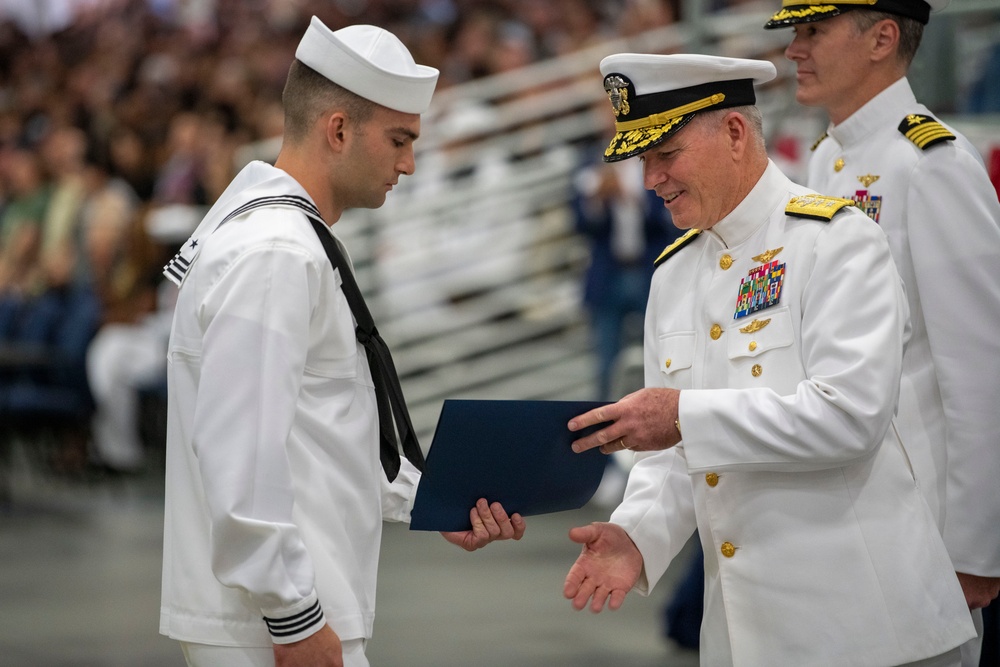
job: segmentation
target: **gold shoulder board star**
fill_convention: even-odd
[[[765,252],[758,255],[752,257],[753,260],[760,263],[765,264],[769,262],[783,250],[783,247],[778,247],[780,248],[765,251]]]
[[[856,177],[866,188],[871,186],[875,182],[879,180],[880,176],[869,174],[865,175]]]

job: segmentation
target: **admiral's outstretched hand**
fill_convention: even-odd
[[[572,528],[569,534],[571,540],[583,545],[582,552],[568,573],[564,587],[564,596],[572,600],[573,608],[583,610],[591,599],[589,606],[593,613],[601,612],[606,601],[612,611],[620,608],[627,594],[637,582],[642,571],[643,561],[641,554],[623,528],[613,523],[593,523],[587,526]]]

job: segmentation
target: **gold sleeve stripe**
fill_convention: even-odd
[[[929,123],[915,128],[905,133],[905,136],[922,149],[926,148],[935,143],[942,141],[952,140],[956,138],[954,134],[938,123]]]

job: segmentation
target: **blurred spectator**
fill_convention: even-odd
[[[8,199],[0,218],[0,299],[20,304],[34,296],[40,291],[41,272],[38,262],[43,222],[51,195],[51,190],[45,176],[41,159],[37,152],[21,146],[8,149],[0,158],[0,177],[4,182],[4,189],[8,194]],[[8,331],[12,323],[0,324],[0,331]]]
[[[637,159],[605,164],[602,159],[608,141],[601,140],[582,149],[583,161],[573,181],[572,209],[575,230],[590,241],[590,262],[585,277],[583,300],[589,312],[596,365],[596,400],[617,401],[616,391],[635,391],[643,386],[622,387],[616,376],[625,377],[624,351],[631,345],[641,345],[643,319],[656,257],[680,235],[662,201],[654,192],[643,188],[642,165]],[[600,507],[615,507],[623,497],[631,457],[608,456],[604,477],[592,500]],[[602,120],[613,117],[607,111],[607,102],[602,100],[595,110]]]
[[[616,37],[614,22],[605,20],[598,3],[593,0],[560,0],[556,5],[559,19],[558,23],[543,39],[551,43],[552,55],[559,56],[590,47]]]
[[[86,199],[81,208],[78,239],[81,254],[76,269],[76,278],[79,283],[91,285],[99,295],[101,281],[106,279],[112,267],[114,257],[123,244],[129,227],[140,205],[140,199],[127,181],[120,177],[113,175],[109,166],[99,152],[93,151],[88,154],[85,171]]]
[[[964,104],[966,112],[975,114],[1000,112],[1000,41],[988,49],[979,76],[973,81]]]
[[[460,83],[487,75],[492,71],[490,62],[492,47],[496,40],[503,17],[502,13],[496,7],[489,5],[480,5],[458,18],[453,28],[453,37],[445,60],[441,65],[441,75],[439,79],[439,86],[443,87]]]
[[[626,0],[623,8],[619,15],[616,23],[617,31],[620,36],[633,36],[648,30],[659,28],[675,23],[679,20],[679,0]]]
[[[21,0],[0,0],[0,15],[11,20],[27,35],[33,37],[40,37],[66,28],[74,19],[74,5],[81,3],[68,0],[34,0],[28,3]]]
[[[140,392],[146,389],[154,390],[165,380],[167,339],[172,305],[159,297],[160,270],[164,257],[145,232],[144,216],[136,215],[131,218],[125,228],[109,234],[106,227],[95,225],[88,229],[87,248],[98,277],[96,283],[102,306],[103,321],[87,352],[87,377],[96,405],[92,426],[93,448],[92,457],[97,465],[112,472],[135,472],[141,470],[145,461],[144,445],[141,438],[140,410]]]
[[[514,20],[506,20],[500,24],[490,51],[488,61],[489,74],[499,74],[524,68],[537,60],[536,54],[535,41],[529,29],[521,22]]]
[[[66,286],[73,281],[78,256],[79,238],[79,224],[82,210],[87,194],[85,155],[87,148],[87,138],[80,129],[69,127],[62,127],[54,130],[45,137],[41,147],[43,160],[51,179],[51,193],[42,224],[41,233],[39,266],[45,286],[49,288]]]
[[[111,172],[121,177],[131,188],[141,201],[151,201],[153,192],[156,172],[153,160],[146,150],[140,135],[130,127],[119,124],[108,135],[108,156]]]
[[[98,323],[98,304],[86,284],[73,280],[73,269],[77,255],[73,235],[84,194],[82,160],[83,145],[77,133],[57,131],[48,136],[38,152],[16,149],[7,152],[4,173],[7,177],[13,197],[3,216],[3,291],[0,295],[0,330],[4,343],[14,349],[34,350],[36,354],[24,364],[7,368],[1,385],[5,420],[32,422],[58,435],[51,463],[66,472],[82,471],[86,459],[87,419],[92,406],[84,368],[84,355]],[[45,178],[42,154],[53,168],[53,180]]]
[[[590,264],[585,277],[584,302],[590,312],[594,343],[597,356],[597,400],[615,400],[620,397],[611,395],[613,373],[619,353],[627,342],[641,341],[642,323],[655,259],[670,242],[679,236],[661,199],[653,192],[642,187],[641,163],[637,161],[602,162],[604,142],[585,150],[585,163],[574,179],[573,210],[576,230],[590,240]],[[628,328],[630,318],[635,326]]]
[[[206,164],[202,158],[201,147],[201,119],[193,112],[182,112],[174,117],[170,123],[167,150],[167,158],[159,171],[154,185],[153,200],[158,204],[176,204],[205,205],[209,200],[207,190],[203,181]]]

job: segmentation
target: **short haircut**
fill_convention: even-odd
[[[759,108],[754,105],[745,105],[702,112],[699,115],[707,117],[719,122],[730,112],[735,112],[743,116],[746,121],[749,128],[752,141],[762,148],[765,144],[763,128],[763,117]]]
[[[924,29],[924,25],[915,19],[889,13],[862,9],[848,12],[846,13],[851,16],[858,34],[864,33],[879,22],[885,20],[892,20],[898,25],[900,35],[897,56],[900,61],[908,67],[914,58],[921,41]]]
[[[305,139],[317,119],[335,110],[342,110],[355,122],[362,124],[373,116],[376,103],[361,97],[333,82],[298,60],[294,60],[290,68],[282,95],[282,100],[284,108],[285,138],[293,143]]]

